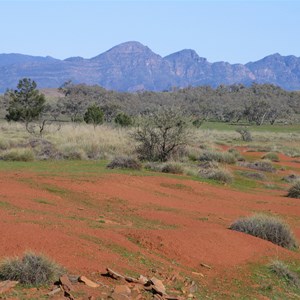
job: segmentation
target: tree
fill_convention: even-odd
[[[102,110],[96,104],[92,104],[94,105],[89,106],[87,110],[84,115],[84,121],[88,124],[93,124],[94,128],[98,125],[102,124],[104,119],[104,114]]]
[[[38,120],[46,106],[46,101],[45,96],[36,89],[37,87],[36,82],[28,78],[24,78],[19,81],[16,90],[8,90],[5,95],[8,97],[9,101],[7,111],[6,119],[9,121],[19,121],[24,122],[27,130],[29,131],[29,123]]]
[[[133,124],[132,120],[130,116],[124,113],[118,113],[116,117],[115,118],[115,123],[122,127],[126,127],[131,125]]]
[[[171,154],[175,152],[179,146],[187,145],[189,134],[188,129],[190,124],[190,120],[183,117],[182,110],[175,108],[167,108],[163,107],[157,111],[150,114],[142,118],[140,123],[133,135],[133,137],[139,144],[137,151],[141,159],[146,159],[152,161],[158,160],[163,161],[167,161]]]

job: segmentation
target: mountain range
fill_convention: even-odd
[[[49,57],[32,56],[20,54],[0,54],[0,92],[4,92],[8,88],[14,88],[20,78],[28,77],[36,81],[39,88],[55,88],[70,80],[74,83],[84,83],[90,85],[96,84],[108,89],[129,92],[145,90],[158,91],[169,90],[173,87],[181,87],[207,85],[215,87],[221,84],[228,85],[241,83],[247,85],[253,82],[260,83],[271,83],[279,86],[287,90],[300,90],[300,58],[292,55],[288,56],[282,56],[278,53],[270,55],[258,61],[245,64],[231,64],[223,61],[211,63],[205,58],[201,57],[193,50],[187,49],[162,57],[152,51],[146,46],[138,42],[133,41],[120,44],[97,56],[89,59],[78,57],[72,57],[62,60]]]

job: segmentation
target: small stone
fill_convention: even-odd
[[[117,285],[115,288],[113,293],[116,294],[129,296],[131,293],[131,292],[130,288],[126,285]]]

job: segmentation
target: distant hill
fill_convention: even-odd
[[[68,80],[72,80],[73,83],[85,83],[91,85],[97,84],[106,88],[119,91],[131,91],[148,90],[157,91],[168,90],[174,87],[180,87],[204,85],[209,85],[215,87],[221,84],[227,85],[241,83],[249,86],[252,82],[263,83],[271,83],[288,90],[300,90],[300,58],[293,56],[283,56],[276,54],[268,56],[258,61],[245,64],[231,64],[227,62],[208,62],[206,58],[201,57],[193,50],[187,49],[162,57],[147,47],[138,42],[125,42],[91,59],[85,59],[81,57],[73,57],[63,60],[56,59],[51,57],[39,57],[20,54],[0,54],[0,93],[9,88],[14,88],[20,78],[29,77],[38,83],[39,88],[49,88],[58,87]]]

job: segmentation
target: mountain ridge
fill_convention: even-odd
[[[128,41],[115,46],[100,54],[91,58],[85,58],[78,56],[70,57],[63,60],[57,59],[50,56],[35,56],[15,53],[5,54],[0,54],[0,91],[4,92],[8,88],[14,88],[20,78],[29,77],[36,81],[40,88],[49,88],[58,87],[70,79],[74,83],[97,84],[107,89],[130,92],[142,90],[159,91],[168,90],[174,87],[182,88],[187,86],[208,85],[215,87],[221,84],[229,85],[234,84],[269,83],[277,85],[288,90],[300,90],[300,58],[293,55],[283,56],[278,53],[271,54],[257,61],[249,62],[245,64],[236,63],[232,64],[224,61],[210,62],[205,58],[198,55],[194,49],[185,49],[175,52],[163,57],[153,51],[147,46],[135,41]]]

